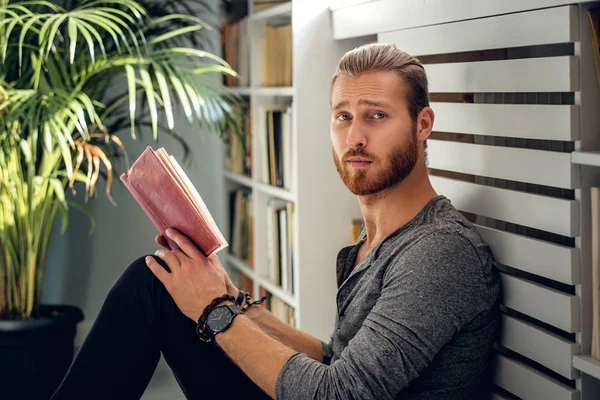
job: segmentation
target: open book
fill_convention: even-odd
[[[207,256],[224,248],[228,245],[201,197],[185,173],[175,159],[167,154],[163,147],[155,152],[151,147],[147,147],[126,174],[122,174],[120,178],[130,192],[168,244],[171,249],[177,249],[178,245],[165,235],[165,231],[169,228],[175,228],[192,240],[201,251]]]

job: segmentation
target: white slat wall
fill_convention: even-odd
[[[572,357],[581,350],[576,336],[581,331],[580,300],[575,289],[580,283],[580,252],[576,240],[580,235],[580,203],[575,194],[580,187],[579,172],[571,163],[571,152],[580,136],[579,106],[575,100],[580,89],[579,60],[574,50],[579,40],[580,22],[578,6],[561,6],[485,18],[398,30],[379,34],[378,41],[392,43],[423,61],[429,80],[429,90],[435,100],[431,105],[436,115],[434,127],[436,134],[427,141],[432,183],[438,192],[449,197],[457,208],[471,216],[486,241],[490,244],[502,276],[503,292],[503,314],[494,374],[495,391],[490,398],[499,399],[511,398],[559,400],[581,399],[577,383],[579,372],[573,368]],[[465,100],[456,103],[457,94],[463,94]]]

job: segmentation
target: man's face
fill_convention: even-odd
[[[376,193],[402,182],[412,171],[419,157],[419,148],[416,131],[416,126],[409,114],[401,80],[394,71],[361,74],[358,78],[339,76],[332,93],[331,135],[333,159],[341,178],[350,191],[356,195],[368,195]]]

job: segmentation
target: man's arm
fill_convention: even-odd
[[[324,357],[323,350],[325,345],[318,339],[293,327],[282,321],[267,310],[262,307],[256,306],[252,306],[246,311],[245,315],[256,325],[282,344],[297,352],[305,354],[316,361],[323,362]]]
[[[230,328],[215,337],[215,341],[223,350],[246,374],[257,385],[273,398],[276,398],[275,388],[279,374],[286,362],[293,356],[298,353],[267,334],[264,330],[260,328],[245,314],[235,318]]]
[[[435,238],[424,239],[412,249],[418,262],[413,261],[414,267],[390,265],[384,281],[381,296],[361,328],[335,363],[328,365],[318,362],[285,346],[269,336],[244,316],[236,317],[230,329],[216,336],[216,342],[241,369],[259,386],[271,396],[287,400],[313,398],[345,399],[362,398],[393,399],[430,364],[439,351],[466,322],[490,306],[482,295],[481,262],[466,240],[457,234],[437,233]],[[455,247],[443,245],[439,243],[454,243]]]
[[[323,343],[318,339],[312,336],[294,328],[284,322],[262,307],[254,306],[248,309],[245,314],[248,317],[258,326],[278,341],[290,348],[307,355],[317,361],[323,362],[325,358],[329,358],[331,351],[328,344]],[[166,250],[169,250],[169,246],[161,234],[155,237],[155,242]],[[227,288],[230,293],[235,296],[238,290],[233,284],[226,274]]]

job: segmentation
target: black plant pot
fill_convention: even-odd
[[[69,367],[74,355],[74,341],[77,323],[83,319],[83,313],[78,307],[62,306],[40,306],[40,318],[20,321],[0,320],[0,397],[4,400],[48,400],[61,382]]]

